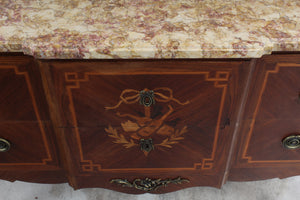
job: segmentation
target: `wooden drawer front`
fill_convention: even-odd
[[[42,86],[39,74],[36,67],[31,58],[25,57],[1,57],[0,55],[0,121],[28,121],[49,120],[47,109],[45,109],[46,106],[45,99],[42,93]]]
[[[53,143],[49,134],[50,132],[51,134],[48,113],[42,87],[40,76],[37,70],[37,66],[33,62],[32,58],[24,56],[10,56],[6,57],[0,57],[0,137],[12,144],[9,151],[0,153],[0,169],[22,169],[45,168],[48,164],[50,168],[57,163],[52,150],[53,146]]]
[[[208,63],[178,61],[175,66],[171,61],[162,62],[148,61],[117,62],[113,63],[104,61],[91,63],[79,62],[70,63],[58,62],[49,63],[53,74],[57,93],[62,112],[67,138],[73,152],[78,152],[78,174],[133,171],[137,173],[168,171],[196,171],[200,173],[222,177],[227,159],[228,150],[231,140],[231,136],[228,131],[229,119],[234,118],[232,110],[237,100],[233,94],[238,91],[237,85],[240,62],[230,64],[222,62],[206,62]],[[142,98],[141,91],[152,91],[155,103],[148,107],[140,103]],[[149,140],[151,137],[154,149],[149,152],[141,150],[141,139]]]
[[[299,149],[291,150],[284,148],[282,144],[282,140],[289,135],[293,135],[298,132],[300,136],[300,119],[292,120],[277,120],[273,120],[263,121],[257,121],[254,126],[252,134],[248,144],[248,148],[244,150],[244,158],[248,160],[248,163],[266,164],[281,163],[281,164],[288,163],[300,163],[300,154]]]
[[[234,167],[240,168],[249,167],[264,167],[273,169],[284,167],[299,166],[300,162],[300,149],[295,149],[291,150],[283,147],[282,140],[286,137],[290,135],[300,134],[300,101],[299,97],[300,87],[300,59],[299,55],[282,56],[282,55],[265,56],[257,65],[254,75],[254,78],[247,103],[240,141],[239,154],[237,161]],[[296,175],[300,173],[300,170],[292,172]],[[284,177],[285,173],[281,172],[279,176]],[[264,174],[259,175],[254,175],[259,178]],[[291,174],[287,170],[286,174]],[[281,168],[280,170],[284,172]]]
[[[290,135],[298,134],[300,135],[300,82],[300,64],[286,63],[277,63],[272,70],[269,67],[265,74],[264,82],[260,91],[259,99],[258,99],[255,110],[254,117],[251,121],[249,133],[249,138],[246,144],[248,148],[244,150],[244,157],[247,158],[249,163],[283,163],[293,163],[295,162],[300,163],[300,149],[296,150],[286,150],[281,143],[282,139]]]
[[[11,169],[15,169],[21,166],[23,170],[28,165],[28,169],[32,169],[33,165],[34,166],[38,167],[46,165],[53,165],[53,160],[47,138],[45,138],[45,134],[49,132],[50,128],[49,124],[45,123],[31,122],[4,122],[0,124],[0,138],[4,138],[6,140],[10,143],[10,149],[6,152],[0,152],[0,169],[8,168]]]
[[[255,108],[255,112],[253,117],[257,121],[262,121],[272,119],[280,119],[284,120],[293,119],[299,119],[300,117],[300,80],[300,64],[292,63],[276,63],[276,65],[268,67],[265,72],[265,75],[261,87],[258,86],[256,89],[260,88],[259,94]]]

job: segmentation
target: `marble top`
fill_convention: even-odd
[[[274,51],[300,51],[300,0],[294,0],[0,0],[0,52],[20,52],[40,58],[99,58],[104,59],[127,58],[256,58]]]

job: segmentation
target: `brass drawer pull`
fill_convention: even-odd
[[[296,149],[300,147],[300,135],[292,135],[290,136],[289,136],[283,139],[282,143],[285,148],[290,149]]]
[[[139,95],[140,97],[139,102],[140,104],[146,106],[144,107],[149,107],[154,104],[155,104],[154,93],[154,91],[152,90],[142,90]]]
[[[2,138],[0,138],[0,152],[7,152],[10,148],[10,143],[6,140]]]
[[[126,179],[114,179],[109,182],[112,183],[116,183],[122,185],[122,187],[133,187],[139,190],[146,191],[151,191],[156,190],[160,187],[165,186],[165,187],[170,183],[176,184],[180,184],[184,182],[189,182],[189,180],[188,179],[184,179],[180,177],[179,177],[175,179],[169,179],[163,180],[159,179],[153,180],[149,178],[141,179],[136,179],[131,183]]]

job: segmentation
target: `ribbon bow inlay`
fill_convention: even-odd
[[[133,104],[139,102],[140,98],[140,91],[132,89],[126,89],[124,90],[123,90],[120,96],[120,100],[115,106],[109,107],[105,107],[106,110],[110,110],[118,108],[122,103],[129,104]],[[173,92],[170,88],[164,87],[159,87],[161,88],[156,88],[151,91],[154,91],[154,97],[155,101],[160,102],[166,102],[173,101],[181,105],[185,105],[190,103],[191,102],[187,101],[183,103],[181,102],[177,99],[173,97]],[[146,88],[142,91],[150,91],[150,90]]]

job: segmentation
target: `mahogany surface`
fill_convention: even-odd
[[[49,116],[47,104],[42,87],[41,80],[37,66],[31,57],[21,56],[0,56],[0,137],[8,140],[11,144],[10,150],[6,152],[0,152],[0,178],[10,180],[20,180],[49,182],[43,179],[49,176],[47,171],[52,171],[51,174],[51,182],[63,182],[66,180],[62,173],[57,156],[57,151],[55,145],[55,139],[52,133],[52,127]],[[54,177],[54,171],[57,171],[58,176]],[[33,176],[38,175],[38,177],[30,177],[31,172]]]
[[[130,181],[148,178],[165,180],[179,177],[189,179],[190,183],[174,184],[170,183],[165,187],[161,187],[150,193],[164,193],[195,186],[207,186],[220,187],[228,180],[242,181],[268,179],[277,177],[282,178],[300,174],[300,154],[299,149],[290,150],[283,147],[282,140],[286,137],[300,133],[300,54],[273,54],[257,59],[149,60],[37,60],[31,57],[18,54],[0,54],[0,137],[11,142],[11,149],[7,152],[0,152],[0,178],[12,181],[18,180],[43,183],[57,183],[68,182],[74,188],[100,187],[127,193],[137,194],[147,192],[109,182],[114,179],[121,179]],[[147,92],[147,103],[150,96],[156,103],[148,107],[141,105],[141,91]],[[149,152],[141,149],[141,139],[152,140],[154,149]]]
[[[300,154],[299,149],[287,149],[283,147],[282,140],[286,137],[290,135],[300,134],[300,68],[300,55],[273,55],[265,56],[258,60],[253,76],[251,87],[246,105],[239,137],[237,150],[234,163],[233,163],[229,178],[231,180],[257,180],[278,177],[282,178],[288,176],[300,174]]]
[[[57,102],[62,120],[59,125],[64,132],[68,147],[72,153],[74,175],[76,179],[75,188],[98,186],[123,191],[122,187],[107,183],[108,179],[116,178],[131,179],[144,177],[155,178],[175,178],[179,176],[190,179],[190,183],[181,186],[188,187],[199,185],[221,186],[223,182],[232,135],[239,103],[247,75],[249,62],[200,61],[177,61],[167,60],[161,61],[151,60],[143,61],[76,61],[72,62],[60,61],[43,61],[42,65],[49,68],[52,76]],[[146,88],[155,91],[156,101],[147,112],[145,107],[132,99],[132,103],[119,100],[123,98],[130,98]],[[153,139],[154,150],[146,155],[140,150],[139,139]],[[157,193],[176,190],[177,186],[170,185],[167,189],[155,191]],[[144,125],[142,120],[148,115],[148,120]],[[116,137],[111,136],[113,131],[118,132]],[[139,191],[126,189],[132,193],[139,193]],[[126,140],[124,143],[119,139],[124,136]],[[175,132],[182,132],[181,136],[176,136]],[[136,90],[130,93],[129,89]],[[167,138],[168,142],[164,143]],[[170,139],[174,136],[174,140]],[[210,181],[206,180],[210,177]]]

